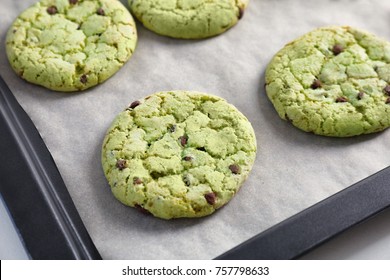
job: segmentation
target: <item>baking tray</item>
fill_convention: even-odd
[[[28,253],[32,259],[101,259],[99,254],[83,224],[51,155],[31,120],[19,104],[1,77],[0,78],[0,152],[1,156],[0,165],[0,191],[18,230]]]
[[[0,164],[0,190],[31,258],[36,259],[102,259],[85,228],[51,155],[30,118],[18,103],[2,78],[0,76],[0,153],[2,157]],[[215,259],[296,259],[334,237],[388,208],[390,204],[390,166],[312,206],[263,232],[221,255]]]

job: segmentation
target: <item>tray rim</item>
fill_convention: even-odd
[[[83,223],[54,161],[40,134],[27,114],[20,105],[0,75],[0,126],[5,132],[1,139],[2,143],[6,141],[15,149],[11,153],[5,145],[0,145],[1,153],[10,161],[5,165],[1,165],[3,169],[0,174],[8,178],[0,186],[0,191],[6,206],[19,232],[26,250],[32,259],[51,259],[52,255],[56,259],[101,259],[100,255],[92,241]],[[36,199],[33,209],[26,209],[24,203],[29,195]],[[44,230],[49,233],[40,237],[39,232],[40,228],[36,228],[34,222],[46,226]],[[54,245],[48,240],[41,240],[49,237],[54,233],[53,240],[61,242],[54,248],[49,248],[49,245]],[[42,214],[37,218],[32,215],[37,211],[36,207],[47,212],[38,212]],[[47,252],[35,244],[39,240],[40,245],[47,243]],[[18,176],[11,178],[6,176],[17,172]],[[27,183],[19,183],[23,176]],[[22,190],[24,195],[19,195]]]

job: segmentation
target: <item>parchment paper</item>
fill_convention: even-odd
[[[58,93],[27,83],[14,74],[7,61],[4,44],[6,31],[17,15],[32,4],[35,0],[0,0],[1,5],[0,14],[0,72],[23,107],[33,120],[52,154],[80,214],[93,240],[104,259],[210,259],[277,223],[381,169],[390,164],[390,130],[381,133],[345,139],[321,137],[300,131],[287,122],[280,119],[264,93],[264,71],[272,56],[288,42],[317,27],[329,25],[349,25],[364,29],[390,40],[390,1],[339,0],[315,1],[293,0],[251,0],[243,18],[238,25],[222,35],[210,39],[191,41],[171,39],[154,34],[137,23],[139,38],[138,45],[132,58],[117,74],[103,84],[85,92],[77,93]],[[106,130],[114,117],[132,101],[157,91],[176,89],[198,90],[218,95],[226,99],[244,113],[252,123],[258,140],[257,158],[251,175],[235,198],[227,205],[209,217],[198,219],[185,219],[166,221],[142,214],[119,203],[112,195],[101,168],[100,157],[102,141]]]

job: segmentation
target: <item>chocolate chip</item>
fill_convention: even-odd
[[[101,8],[99,8],[96,13],[99,15],[104,16],[105,14],[104,10]]]
[[[16,33],[17,29],[13,29],[12,32],[15,33]]]
[[[149,215],[150,214],[151,214],[149,211],[140,205],[139,204],[135,204],[135,208],[141,212],[141,213]]]
[[[204,195],[205,198],[208,204],[213,205],[215,204],[216,200],[216,196],[214,192],[210,192],[212,193],[208,193]]]
[[[69,3],[73,5],[76,4],[77,4],[78,0],[69,0]]]
[[[169,129],[170,132],[172,133],[176,131],[176,125],[174,125],[176,124],[172,125]]]
[[[365,93],[364,95],[364,92],[359,92],[357,96],[357,99],[360,100],[364,97]]]
[[[348,100],[348,98],[347,97],[341,96],[342,97],[337,97],[336,100],[337,103],[341,103],[349,101]]]
[[[137,101],[132,102],[129,106],[130,109],[134,109],[135,108],[141,104],[140,101],[137,100]]]
[[[390,85],[388,85],[383,89],[386,94],[390,96]]]
[[[183,160],[188,161],[192,161],[193,158],[190,156],[185,156],[184,155]]]
[[[388,97],[385,102],[385,104],[390,104],[390,97]]]
[[[84,73],[80,78],[80,82],[84,84],[86,84],[88,80],[87,77],[86,73],[85,75]]]
[[[116,163],[116,167],[120,170],[122,170],[126,168],[127,166],[127,161],[122,159],[118,159]]]
[[[181,136],[178,138],[180,142],[180,143],[183,147],[187,144],[188,138],[188,136],[186,135],[182,135],[184,136]]]
[[[239,20],[243,17],[244,13],[244,9],[240,7],[239,9],[238,18]]]
[[[142,184],[143,183],[142,179],[138,177],[134,177],[133,179],[133,183],[134,185],[138,184]]]
[[[339,54],[344,51],[344,48],[339,44],[335,44],[333,47],[332,52],[333,50],[333,54],[337,56]]]
[[[241,171],[239,166],[237,164],[233,164],[229,166],[229,168],[233,174],[240,174]]]
[[[58,11],[56,7],[57,6],[51,6],[47,8],[47,13],[51,15],[53,15],[57,13]]]
[[[206,149],[203,147],[197,147],[196,149],[200,151],[206,152]]]
[[[312,84],[311,87],[313,89],[321,88],[322,86],[322,84],[320,80],[319,79],[315,79]]]

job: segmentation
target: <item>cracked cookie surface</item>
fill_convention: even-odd
[[[158,217],[166,219],[186,217],[202,217],[210,214],[231,200],[249,174],[255,159],[256,151],[256,139],[252,126],[245,116],[222,98],[199,92],[174,91],[156,93],[133,103],[116,117],[106,134],[102,148],[102,164],[105,175],[115,197],[124,204],[141,209]]]
[[[273,105],[281,118],[289,121],[297,127],[305,131],[327,136],[346,137],[376,132],[389,128],[390,122],[390,43],[374,35],[364,31],[349,27],[332,26],[320,28],[308,33],[288,44],[276,54],[268,66],[266,72],[266,92]]]
[[[14,22],[7,33],[6,44],[7,56],[12,67],[18,75],[29,82],[57,91],[77,91],[86,89],[101,83],[116,73],[131,56],[136,46],[137,37],[135,23],[129,12],[118,0],[42,0],[22,12]]]
[[[224,32],[236,24],[242,17],[249,0],[129,0],[130,10],[137,19],[143,23],[145,27],[161,35],[177,38],[190,39],[196,39],[205,38],[217,35]]]

